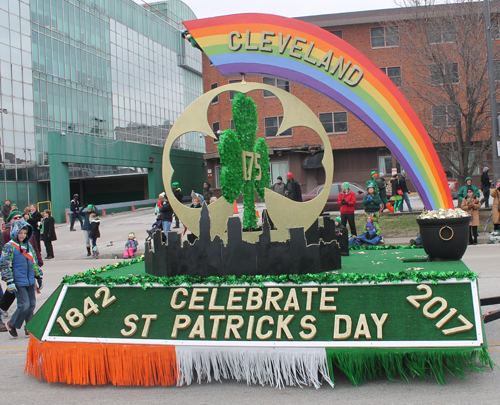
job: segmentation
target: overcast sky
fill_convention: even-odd
[[[396,8],[398,7],[393,0],[352,0],[348,1],[334,0],[246,0],[242,1],[234,0],[183,0],[192,10],[198,18],[205,18],[224,15],[242,13],[259,13],[274,14],[289,17],[295,17],[311,15],[328,14],[389,8]],[[135,0],[139,5],[144,3],[140,0]]]

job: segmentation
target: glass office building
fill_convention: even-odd
[[[147,9],[129,0],[1,0],[0,5],[0,70],[1,134],[0,201],[8,198],[22,206],[28,203],[50,199],[49,142],[49,134],[55,131],[85,137],[106,138],[162,146],[173,124],[187,105],[202,94],[201,52],[191,47],[180,35],[183,30],[182,21],[196,18],[188,6],[178,0],[161,3],[162,12]],[[123,173],[124,167],[71,164],[70,179],[87,178]],[[197,134],[187,134],[177,141],[177,148],[199,152],[205,152],[204,140]],[[129,174],[142,173],[144,169],[131,167],[125,170]]]

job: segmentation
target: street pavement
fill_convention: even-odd
[[[439,386],[434,379],[423,381],[414,378],[408,382],[400,380],[391,381],[386,378],[380,378],[355,387],[342,375],[336,376],[336,386],[333,390],[327,385],[317,390],[311,387],[302,388],[294,387],[279,390],[266,386],[249,386],[241,382],[229,381],[179,387],[156,387],[72,386],[64,384],[49,384],[23,373],[29,338],[12,339],[7,333],[0,333],[0,403],[7,404],[97,404],[232,404],[330,404],[334,402],[344,404],[468,404],[472,403],[499,404],[500,369],[485,369],[483,373],[470,373],[464,379],[448,377],[446,386]],[[70,232],[68,224],[60,224],[56,226],[58,240],[54,243],[55,259],[47,260],[43,268],[45,287],[37,297],[37,309],[43,304],[60,283],[63,276],[116,262],[115,256],[121,259],[128,232],[135,232],[140,242],[139,251],[143,253],[146,231],[154,221],[153,208],[101,217],[101,238],[97,241],[101,254],[99,259],[87,258],[82,230],[75,223],[76,232]],[[471,270],[480,273],[479,284],[481,297],[500,296],[500,284],[499,245],[480,244],[468,248],[463,260]],[[500,320],[484,325],[492,359],[500,366]],[[406,244],[412,235],[402,239],[386,239],[386,243]],[[485,311],[500,307],[486,307]],[[15,303],[9,312],[13,314]]]

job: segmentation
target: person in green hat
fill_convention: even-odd
[[[365,183],[368,189],[368,183],[371,183],[373,186],[377,194],[381,193],[380,192],[379,187],[377,181],[378,174],[376,171],[372,171],[370,175],[371,177],[371,179]]]
[[[378,221],[380,214],[380,210],[383,205],[379,195],[378,194],[375,189],[376,184],[375,181],[368,181],[367,186],[368,194],[364,197],[363,202],[364,208],[365,206],[365,211],[366,215],[369,215],[373,217],[373,222]]]
[[[466,183],[466,184],[459,189],[457,196],[458,200],[458,204],[457,207],[461,207],[463,199],[467,197],[468,191],[469,188],[473,188],[474,194],[478,199],[480,197],[480,193],[478,188],[473,185],[472,184],[472,180],[470,176],[465,179]]]
[[[86,245],[87,252],[87,256],[92,256],[91,249],[91,241],[89,236],[90,226],[90,215],[93,214],[100,215],[100,213],[94,205],[90,204],[86,207],[81,207],[78,214],[84,217],[82,229],[84,232],[84,237]]]
[[[341,186],[342,190],[340,194],[339,192],[338,203],[340,207],[341,219],[341,225],[346,228],[347,222],[349,222],[350,231],[352,235],[357,235],[354,215],[356,200],[356,194],[350,190],[350,182],[345,182]]]
[[[180,187],[178,182],[173,182],[172,185],[172,190],[177,200],[182,203],[183,199],[183,194]],[[175,224],[174,228],[178,228],[180,227],[179,223],[179,219],[178,217],[174,212]]]

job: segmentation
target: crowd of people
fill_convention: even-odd
[[[350,245],[375,244],[384,243],[379,222],[380,216],[386,209],[390,212],[403,212],[405,203],[409,212],[414,212],[409,196],[410,192],[407,185],[406,173],[403,169],[400,174],[396,173],[387,181],[383,172],[371,171],[370,178],[366,183],[367,193],[363,201],[366,223],[361,234],[357,232],[355,221],[356,194],[350,188],[350,182],[342,183],[338,199],[341,226],[346,229],[348,224],[350,231]],[[479,220],[479,209],[483,203],[485,208],[489,208],[490,195],[493,199],[491,219],[495,230],[500,232],[500,178],[494,188],[488,174],[489,168],[484,166],[481,178],[481,191],[473,184],[470,177],[466,177],[466,183],[458,192],[458,207],[466,211],[472,216],[469,239],[469,244],[477,244]],[[286,184],[280,175],[272,186],[271,190],[296,201],[301,201],[300,186],[293,177],[293,173],[288,173]],[[410,244],[421,244],[419,234],[415,239],[411,239]],[[391,202],[388,198],[388,191],[391,195]],[[482,191],[483,196],[480,200]]]

